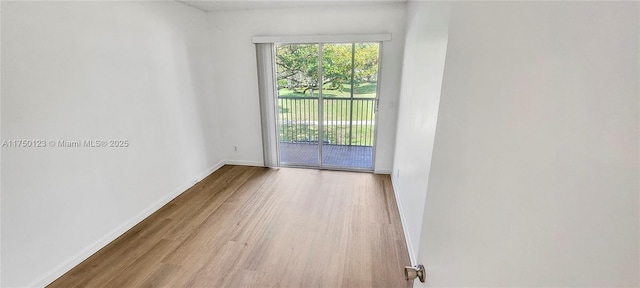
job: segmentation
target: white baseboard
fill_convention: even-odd
[[[29,284],[27,287],[44,287],[50,284],[58,278],[88,258],[142,221],[158,210],[172,200],[193,186],[192,181],[188,182],[180,186],[170,194],[164,197],[119,227],[115,229],[77,254],[73,256],[67,261],[55,268],[39,279]],[[199,174],[196,179],[197,183],[226,164],[225,161],[221,161]]]
[[[256,166],[260,167],[264,166],[264,163],[261,161],[256,161],[236,160],[226,160],[225,159],[224,164],[229,165],[252,166]]]
[[[405,214],[398,194],[399,190],[397,186],[392,175],[391,179],[393,189],[401,220],[401,223],[403,228],[404,236],[408,250],[411,263],[411,265],[418,265],[417,259],[416,250],[414,250],[411,240],[408,234],[408,228]]]
[[[392,171],[387,169],[381,169],[379,170],[374,170],[374,174],[379,174],[390,175]]]
[[[224,161],[220,161],[205,171],[200,174],[197,179],[197,182],[199,182],[203,180],[205,178],[225,165],[225,163]],[[193,186],[192,184],[189,188],[192,186]]]

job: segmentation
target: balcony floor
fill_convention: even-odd
[[[372,169],[372,158],[373,146],[350,146],[323,144],[323,167],[357,168],[358,169]],[[280,143],[280,156],[281,164],[292,166],[318,166],[318,144],[308,143]]]

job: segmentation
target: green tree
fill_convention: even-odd
[[[379,49],[378,44],[374,43],[356,43],[355,46],[355,53],[354,57],[355,63],[354,84],[359,84],[367,82],[377,81],[378,61],[379,53]]]
[[[296,91],[300,90],[304,93],[308,90],[318,86],[318,46],[311,44],[289,44],[285,45],[278,45],[276,49],[277,78],[278,82],[278,89],[287,88]]]
[[[319,90],[318,67],[318,44],[285,44],[276,46],[276,56],[278,89],[286,88],[299,93],[305,93],[310,90]],[[323,49],[323,58],[322,62],[323,76],[323,89],[332,90],[342,89],[343,85],[351,83],[352,71],[352,44],[324,44]],[[357,43],[355,47],[355,53],[353,57],[355,68],[353,72],[354,84],[376,81],[379,48],[377,43]]]

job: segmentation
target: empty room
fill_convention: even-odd
[[[0,9],[0,287],[640,287],[640,1],[408,1],[404,0],[288,1],[1,1]]]

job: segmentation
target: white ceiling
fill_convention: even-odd
[[[406,0],[344,0],[340,1],[330,0],[292,0],[284,1],[262,0],[239,0],[235,1],[223,0],[202,0],[198,1],[176,0],[190,6],[206,11],[244,10],[263,9],[293,8],[306,7],[336,6],[341,5],[358,5],[379,4],[402,3],[408,2]]]

